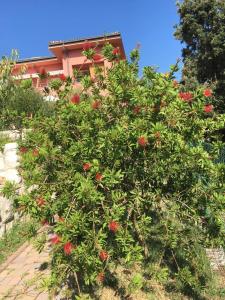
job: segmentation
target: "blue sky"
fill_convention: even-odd
[[[107,33],[118,31],[122,34],[124,44],[127,55],[135,47],[137,43],[141,43],[141,66],[149,65],[158,66],[160,72],[166,72],[171,64],[175,63],[176,59],[181,56],[181,46],[179,42],[174,39],[173,34],[174,30],[173,26],[179,21],[176,9],[175,0],[97,0],[66,0],[62,1],[58,0],[2,0],[0,10],[0,57],[4,55],[8,55],[12,49],[18,49],[20,54],[20,58],[25,58],[35,56],[45,56],[50,54],[48,51],[48,41],[53,40],[62,40],[100,35]]]

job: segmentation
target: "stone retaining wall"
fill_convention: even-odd
[[[11,228],[15,220],[19,218],[18,213],[14,213],[12,205],[12,200],[5,198],[1,192],[1,190],[7,180],[8,181],[13,182],[19,185],[23,181],[19,174],[17,169],[19,165],[19,157],[17,153],[18,147],[17,142],[7,143],[4,147],[3,152],[0,151],[0,237],[9,229]]]

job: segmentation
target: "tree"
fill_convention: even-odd
[[[181,3],[178,3],[178,12],[180,16],[180,23],[176,27],[175,37],[183,43],[185,44],[182,53],[184,65],[183,72],[183,79],[188,88],[196,87],[197,82],[204,84],[205,83],[212,84],[216,96],[215,103],[216,109],[221,112],[224,112],[225,108],[225,40],[225,0],[185,0]]]
[[[52,114],[54,108],[54,104],[46,102],[43,96],[32,87],[32,79],[23,80],[20,82],[12,75],[15,62],[18,57],[16,52],[12,50],[12,55],[9,57],[3,57],[0,63],[0,130],[11,129],[19,129],[26,125],[26,119],[37,114],[44,116]]]

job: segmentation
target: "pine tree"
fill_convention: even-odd
[[[221,112],[225,111],[225,0],[185,0],[181,3],[178,3],[178,12],[180,16],[180,21],[178,25],[176,25],[175,37],[183,43],[184,45],[182,52],[184,66],[182,74],[183,76],[183,80],[189,88],[194,86],[197,82],[202,83],[208,83],[213,85],[216,98],[215,103],[216,109]]]

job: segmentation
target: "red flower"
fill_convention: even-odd
[[[142,136],[141,135],[138,139],[138,143],[141,147],[145,147],[147,145],[148,141],[146,137]]]
[[[193,96],[192,93],[188,92],[181,92],[180,91],[179,96],[183,101],[187,102],[191,102],[193,100]]]
[[[86,41],[83,46],[83,50],[86,51],[92,48],[92,44],[90,42]]]
[[[59,78],[60,78],[61,81],[66,81],[67,78],[66,77],[64,74],[60,74]]]
[[[71,98],[70,102],[71,100],[71,103],[76,104],[76,105],[80,103],[80,96],[77,94],[76,94]]]
[[[109,230],[113,232],[114,233],[118,231],[119,227],[119,223],[115,221],[111,221],[108,226]]]
[[[211,97],[212,95],[212,90],[210,89],[205,89],[203,93],[204,96],[207,97]]]
[[[33,156],[37,157],[39,154],[39,153],[38,149],[34,149],[32,152]]]
[[[112,54],[115,55],[119,55],[120,53],[120,49],[121,48],[117,47],[113,49]]]
[[[87,171],[91,168],[91,164],[89,163],[85,163],[83,166],[83,170],[86,171]]]
[[[213,110],[213,105],[209,104],[208,104],[204,106],[204,112],[207,113],[211,113]]]
[[[101,102],[96,100],[96,102],[95,100],[92,104],[92,108],[95,109],[99,109],[101,106]]]
[[[133,112],[136,114],[140,113],[141,109],[141,107],[140,106],[136,106],[133,108]]]
[[[19,152],[20,150],[20,153],[24,154],[25,153],[29,150],[25,147],[20,147]]]
[[[107,252],[103,250],[101,252],[100,250],[99,256],[102,261],[106,261],[107,260],[109,256]]]
[[[74,247],[73,246],[71,242],[67,242],[64,246],[64,252],[66,255],[70,255]]]
[[[36,201],[39,207],[44,206],[46,202],[44,198],[40,197],[36,200]]]
[[[51,243],[55,245],[56,244],[57,244],[61,241],[60,237],[56,234],[54,234],[51,238]]]
[[[40,72],[41,76],[47,76],[47,73],[45,69],[43,68]]]
[[[92,56],[92,58],[94,61],[98,61],[102,59],[102,56],[100,54],[96,53]]]
[[[101,181],[103,177],[104,176],[100,173],[97,173],[95,177],[95,178],[97,181]]]
[[[100,272],[97,276],[97,281],[102,282],[104,281],[105,277],[105,276],[104,272]]]

